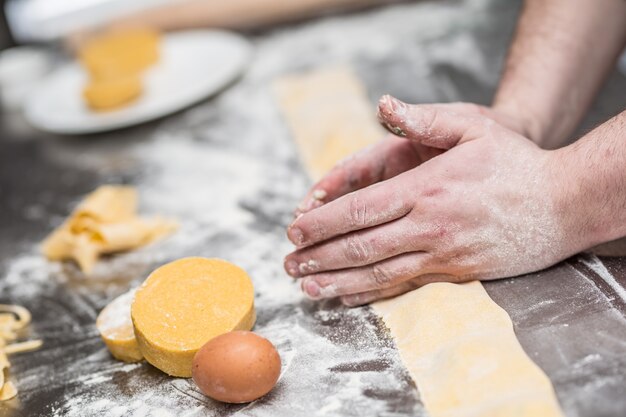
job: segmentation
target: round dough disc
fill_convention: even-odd
[[[147,361],[159,369],[172,376],[190,377],[194,355],[206,342],[216,336],[234,330],[250,330],[255,323],[254,292],[252,282],[244,270],[224,260],[193,257],[178,260],[165,265],[154,271],[137,291],[131,310],[131,314],[136,336],[142,353]]]

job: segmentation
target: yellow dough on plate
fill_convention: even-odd
[[[136,288],[119,296],[109,303],[99,314],[96,321],[96,326],[103,340],[111,354],[117,359],[126,362],[137,362],[142,360],[143,356],[140,351],[137,341],[134,334],[130,311]]]
[[[143,89],[140,77],[136,74],[116,78],[100,80],[93,80],[84,87],[83,92],[83,97],[88,106],[94,110],[111,110],[122,106],[133,101],[141,95]]]
[[[148,28],[108,32],[86,42],[78,52],[79,61],[87,71],[89,79],[83,90],[83,97],[86,103],[91,109],[100,111],[116,109],[132,102],[143,93],[143,84],[142,75],[145,70],[158,62],[160,36],[158,32]]]
[[[191,377],[192,360],[197,350],[209,340],[221,334],[234,330],[250,330],[253,326],[256,318],[254,306],[254,289],[250,279],[244,270],[224,260],[193,257],[178,260],[165,265],[155,270],[137,290],[131,309],[131,314],[137,340],[144,358],[151,364],[169,375],[181,377]]]
[[[101,35],[86,42],[77,53],[81,63],[88,71],[93,80],[99,80],[117,78],[137,74],[159,61],[159,52],[160,34],[156,31],[146,28],[139,29],[112,31]]]
[[[50,260],[59,260],[74,259],[84,273],[90,273],[101,255],[130,250],[149,244],[173,232],[177,226],[175,222],[157,217],[145,219],[137,216],[137,193],[133,187],[127,186],[106,185],[100,187],[89,195],[78,206],[65,223],[50,234],[42,244],[42,252]]]

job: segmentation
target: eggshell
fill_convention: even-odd
[[[257,399],[268,393],[274,386],[279,378],[281,367],[280,357],[273,344],[266,339],[252,332],[246,331],[232,331],[213,338],[199,349],[193,358],[192,373],[193,380],[206,395],[216,400],[231,403],[246,403]]]

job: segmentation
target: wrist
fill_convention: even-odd
[[[618,183],[611,180],[607,182],[600,174],[603,170],[596,164],[604,161],[592,160],[596,155],[601,155],[588,148],[590,143],[578,143],[550,152],[550,173],[548,177],[552,185],[552,192],[556,218],[559,219],[572,254],[589,248],[598,244],[614,240],[626,234],[626,225],[615,211],[615,207],[611,202],[612,197],[620,192],[619,187],[613,190]]]
[[[504,119],[504,125],[525,137],[529,139],[533,142],[542,147],[544,140],[544,131],[543,124],[539,117],[527,110],[528,106],[519,106],[512,101],[508,101],[496,100],[491,108]]]
[[[584,174],[579,170],[575,169],[578,154],[575,149],[568,147],[549,152],[549,173],[547,177],[552,198],[554,218],[558,221],[561,231],[562,245],[566,245],[567,256],[572,255],[596,244],[602,237],[603,231],[595,220],[591,221],[590,217],[594,211],[590,200],[584,197],[583,188]]]

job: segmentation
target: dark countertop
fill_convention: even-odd
[[[424,415],[418,392],[399,360],[392,342],[368,308],[343,309],[334,302],[315,303],[303,300],[282,269],[282,258],[290,248],[283,234],[293,207],[308,185],[287,132],[273,103],[269,86],[274,76],[323,65],[351,64],[368,88],[372,101],[387,92],[411,102],[466,101],[488,102],[497,82],[499,70],[519,5],[494,0],[406,4],[287,26],[252,36],[258,54],[247,75],[230,89],[187,110],[155,122],[115,132],[74,138],[58,137],[31,130],[18,115],[3,113],[0,120],[0,303],[22,303],[34,313],[31,336],[45,339],[40,351],[12,356],[12,373],[20,391],[19,399],[0,405],[0,416],[150,416],[279,415],[405,416]],[[224,406],[202,397],[188,380],[168,378],[146,364],[126,366],[110,358],[94,327],[95,315],[115,296],[142,281],[150,270],[165,262],[186,255],[217,256],[232,260],[248,270],[257,288],[258,331],[276,343],[284,362],[281,381],[271,395],[248,406]],[[603,258],[587,253],[530,276],[485,283],[489,295],[510,314],[524,349],[550,377],[567,416],[623,416],[626,411],[626,258]],[[181,231],[173,238],[134,253],[107,258],[89,279],[70,264],[47,264],[37,253],[36,244],[65,217],[72,206],[86,193],[103,183],[126,183],[138,186],[144,211],[174,216],[183,222]],[[581,129],[585,130],[624,108],[625,77],[614,73]],[[619,253],[613,245],[602,253]]]

